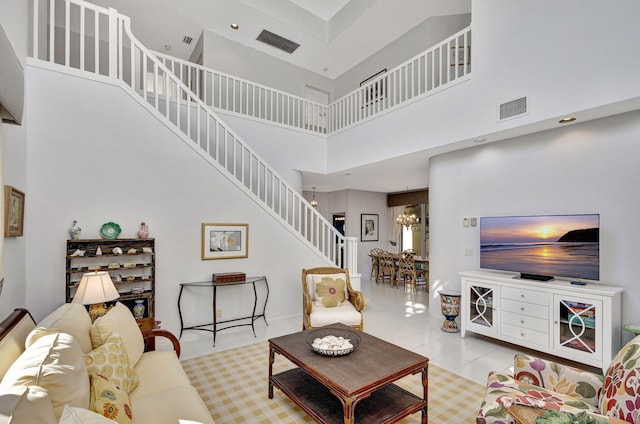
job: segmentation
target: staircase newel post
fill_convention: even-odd
[[[109,21],[108,26],[109,40],[109,78],[117,78],[118,52],[118,43],[119,45],[117,26],[118,28],[118,15],[117,10],[113,8],[109,8]]]
[[[361,290],[361,276],[358,272],[358,268],[357,266],[358,260],[358,256],[357,251],[358,241],[357,237],[345,237],[346,253],[346,266],[348,270],[350,278],[352,289],[359,291]]]
[[[348,270],[350,275],[358,275],[357,268],[357,237],[345,237],[346,251],[346,266]]]

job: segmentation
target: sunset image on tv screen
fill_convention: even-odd
[[[488,217],[480,219],[480,268],[519,272],[550,276],[599,280],[599,215],[594,214],[583,215],[531,216],[509,217]]]

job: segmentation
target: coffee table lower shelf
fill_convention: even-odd
[[[271,383],[285,394],[314,419],[321,423],[336,423],[343,422],[344,418],[343,406],[337,397],[331,393],[329,389],[316,380],[299,367],[271,376]],[[426,401],[394,384],[389,384],[379,389],[358,403],[355,408],[355,421],[359,424],[373,424],[392,423],[398,421],[402,418],[427,408]]]

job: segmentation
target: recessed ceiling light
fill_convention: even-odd
[[[239,25],[237,23],[233,23],[229,26],[234,30],[238,30],[239,29]]]
[[[172,46],[167,44],[163,46],[165,47],[164,48],[166,51],[170,51],[172,48]]]
[[[572,122],[576,120],[576,118],[574,117],[566,117],[559,120],[559,123],[563,124]]]

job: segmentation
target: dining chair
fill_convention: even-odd
[[[370,279],[375,276],[375,280],[377,284],[378,283],[379,275],[378,276],[379,272],[378,266],[379,262],[379,256],[383,251],[383,250],[379,248],[375,248],[370,251],[371,262],[371,266]]]
[[[388,276],[391,285],[394,285],[395,281],[396,268],[395,265],[395,256],[392,252],[383,251],[379,256],[379,260],[378,264],[379,274],[383,283]]]
[[[416,268],[415,255],[414,251],[404,251],[399,255],[398,266],[398,280],[401,280],[405,286],[409,285],[413,288],[415,288],[419,285],[425,285],[426,291],[426,282],[424,270]]]

